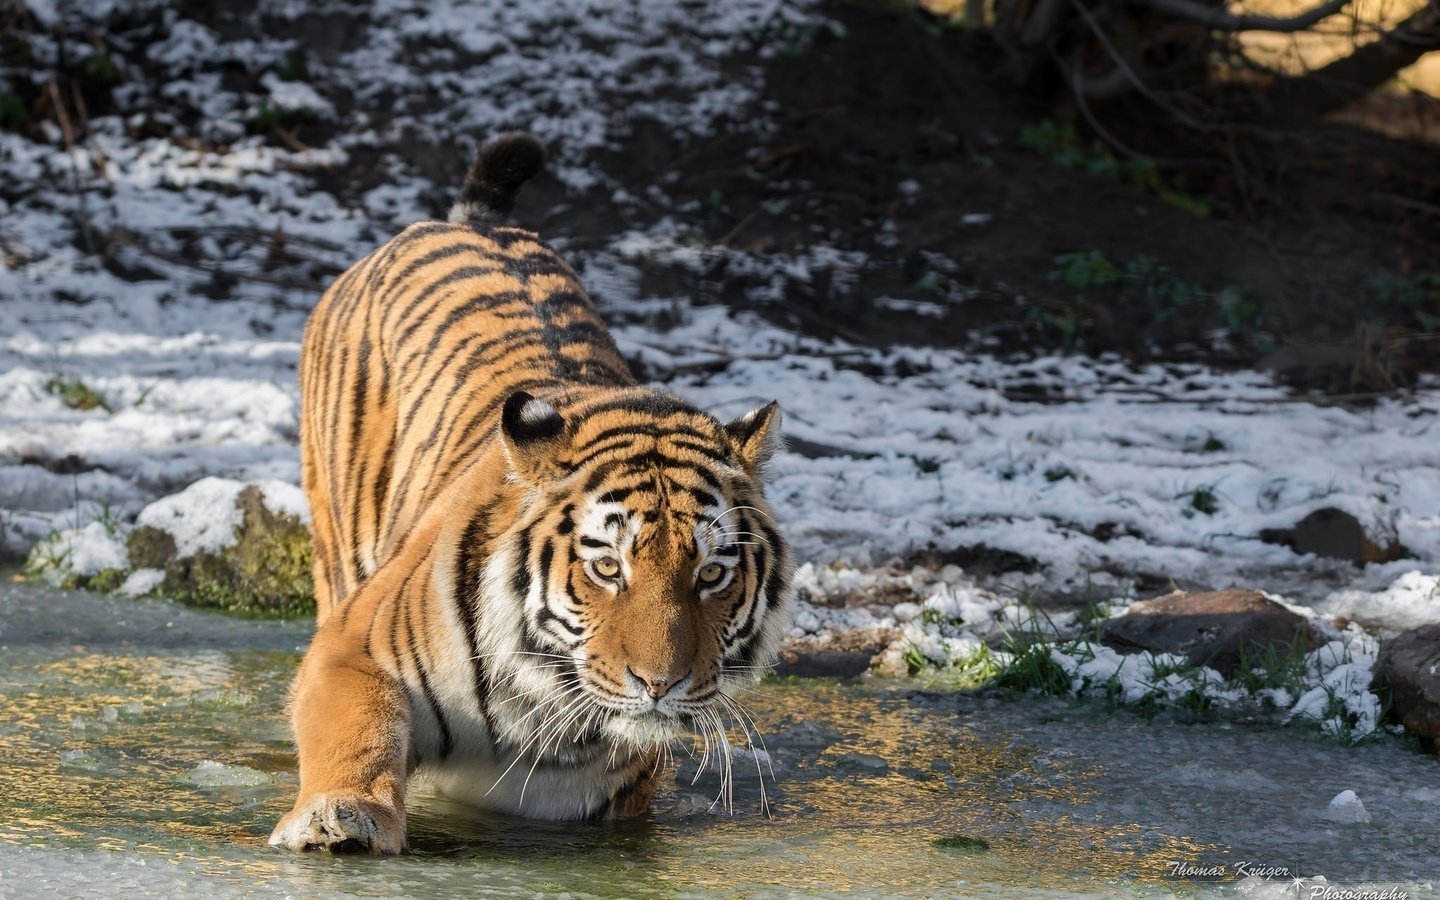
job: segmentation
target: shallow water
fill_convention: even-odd
[[[289,854],[266,847],[263,840],[294,794],[294,761],[281,715],[285,687],[308,637],[309,624],[234,620],[155,601],[126,601],[0,585],[0,897],[103,895],[316,896],[365,895],[455,897],[569,894],[573,897],[863,895],[871,896],[1300,895],[1284,878],[1240,880],[1238,865],[1281,867],[1336,884],[1399,885],[1413,897],[1434,894],[1440,870],[1440,764],[1394,737],[1346,748],[1299,729],[1150,721],[1095,705],[934,694],[910,684],[844,685],[819,681],[767,682],[744,701],[762,727],[775,775],[761,765],[772,816],[761,815],[756,758],[736,755],[733,814],[714,804],[720,780],[679,751],[651,818],[620,824],[553,825],[482,814],[418,792],[411,809],[411,854],[398,860]],[[1354,789],[1373,822],[1343,826],[1325,818],[1330,797]],[[1175,876],[1179,864],[1224,870],[1222,883]],[[942,838],[959,838],[963,848],[936,846]]]

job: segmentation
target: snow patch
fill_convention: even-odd
[[[200,551],[216,552],[234,544],[237,532],[243,521],[243,513],[236,502],[239,495],[248,485],[244,482],[208,476],[196,482],[183,491],[150,504],[137,516],[137,525],[155,527],[174,537],[178,557],[189,557]],[[267,507],[277,512],[296,516],[303,522],[309,522],[309,510],[303,493],[298,486],[277,480],[252,482],[262,492]]]

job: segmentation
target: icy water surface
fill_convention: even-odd
[[[0,594],[0,897],[101,895],[312,896],[790,896],[1207,895],[1316,896],[1314,879],[1300,892],[1284,878],[1240,880],[1241,868],[1280,867],[1346,887],[1365,884],[1428,896],[1440,879],[1440,765],[1395,738],[1347,749],[1300,730],[1152,722],[1097,706],[953,696],[900,685],[847,686],[818,681],[766,684],[746,700],[764,730],[775,772],[763,771],[774,817],[761,816],[754,756],[736,756],[735,814],[711,806],[720,782],[682,754],[649,820],[619,824],[553,825],[485,815],[421,795],[412,806],[412,854],[398,859],[297,856],[267,848],[263,841],[295,790],[294,761],[280,713],[286,685],[308,635],[308,623],[255,622],[208,615],[161,602],[124,601],[4,584]],[[1346,788],[1359,794],[1373,821],[1337,825],[1325,817],[1329,799]],[[1224,871],[1225,884],[1175,877],[1176,866]]]

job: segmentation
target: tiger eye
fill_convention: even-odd
[[[596,573],[602,577],[607,578],[613,578],[619,575],[621,567],[618,561],[610,557],[602,557],[597,559],[593,563],[593,568]]]
[[[724,567],[717,563],[709,563],[700,569],[698,575],[699,581],[703,584],[713,584],[718,582],[724,577],[725,571]]]

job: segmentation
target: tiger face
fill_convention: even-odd
[[[726,425],[665,395],[635,390],[605,401],[606,410],[579,408],[563,414],[552,404],[521,393],[509,399],[502,420],[502,434],[513,475],[530,488],[528,506],[489,566],[490,591],[522,625],[497,634],[498,656],[511,658],[514,683],[538,702],[563,695],[579,726],[629,746],[652,744],[711,721],[712,712],[767,665],[788,623],[789,552],[762,497],[761,469],[778,442],[780,414],[774,403]]]

